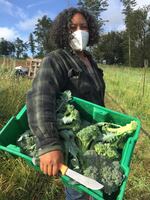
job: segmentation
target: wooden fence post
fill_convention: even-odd
[[[27,67],[29,68],[28,75],[29,78],[35,78],[36,75],[38,70],[39,70],[40,65],[41,61],[41,59],[27,59],[26,64]]]

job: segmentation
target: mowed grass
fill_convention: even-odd
[[[56,199],[64,200],[64,187],[58,178],[52,178],[35,171],[22,160],[16,157],[14,157],[3,152],[0,152],[0,200],[58,200]],[[122,112],[118,104],[129,114],[140,118],[142,125],[148,133],[150,129],[150,112],[148,102],[150,103],[150,71],[146,70],[146,77],[144,91],[144,95],[143,95],[144,71],[143,69],[103,66],[104,76],[106,83],[106,107]],[[125,200],[150,200],[150,164],[149,160],[150,156],[150,139],[141,132],[140,136],[133,155],[131,165],[131,170],[126,189]],[[0,122],[1,128],[11,116],[17,113],[25,102],[25,96],[27,91],[31,86],[31,80],[24,78],[17,79],[12,76],[10,72],[5,72],[0,78]],[[112,102],[111,96],[117,102]]]

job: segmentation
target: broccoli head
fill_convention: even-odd
[[[88,166],[83,172],[84,175],[91,178],[95,180],[97,180],[99,175],[99,171],[98,168],[92,165],[90,166]]]
[[[79,144],[83,152],[84,152],[90,148],[88,147],[92,144],[91,143],[95,141],[99,134],[99,129],[97,125],[92,125],[88,126],[82,129],[78,132],[77,133],[76,135],[79,141]]]
[[[98,155],[106,156],[106,157],[111,159],[115,159],[119,158],[119,155],[116,149],[112,147],[110,143],[102,143],[100,142],[96,144],[95,143],[94,148],[95,150]]]
[[[124,178],[123,172],[120,166],[120,165],[119,161],[115,161],[111,162],[109,160],[105,160],[107,161],[103,162],[101,167],[100,168],[100,172],[99,177],[101,181],[101,182],[104,186],[104,189],[105,193],[109,194],[109,195],[116,191],[117,191],[117,190],[122,183]]]
[[[97,154],[95,150],[87,150],[83,155],[83,159],[82,157],[84,164],[84,168],[87,168],[89,166],[93,166],[94,165],[98,166],[99,165],[98,158],[99,160],[99,155]]]
[[[116,191],[117,191],[120,185],[121,185],[124,178],[123,171],[120,166],[120,165],[119,161],[114,161],[104,156],[100,155],[97,154],[95,150],[87,150],[83,155],[83,162],[84,160],[83,167],[83,173],[84,175],[94,179],[103,184],[104,186],[104,192],[110,195],[111,194]]]

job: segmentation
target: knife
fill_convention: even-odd
[[[80,174],[81,173],[76,172],[73,170],[72,170],[65,165],[61,163],[59,167],[60,170],[62,175],[66,175],[74,180],[79,183],[90,189],[95,190],[99,190],[103,188],[104,186],[95,180]],[[32,162],[34,165],[38,165],[39,163],[39,159],[35,157],[32,158]]]
[[[72,170],[65,165],[64,164],[60,164],[60,170],[62,174],[62,175],[66,175],[71,178],[78,182],[79,183],[93,190],[99,190],[103,188],[104,186],[95,180],[80,174],[81,173],[76,172],[73,170]]]

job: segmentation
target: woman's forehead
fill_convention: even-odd
[[[75,13],[77,14],[74,14],[71,20],[72,23],[75,24],[82,23],[83,24],[87,24],[87,22],[84,16],[80,13]]]

